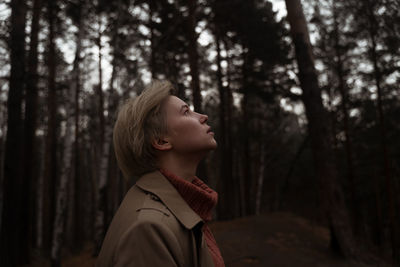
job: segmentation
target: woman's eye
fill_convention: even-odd
[[[186,110],[184,113],[186,116],[189,112],[189,110]]]

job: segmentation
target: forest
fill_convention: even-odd
[[[279,212],[291,213],[326,228],[329,234],[329,250],[343,259],[360,260],[372,251],[395,267],[400,265],[400,2],[396,0],[159,0],[5,0],[0,3],[0,266],[31,266],[40,259],[47,266],[63,266],[63,258],[88,250],[92,259],[96,258],[108,226],[125,194],[135,182],[125,180],[117,165],[112,142],[112,133],[118,109],[127,98],[134,98],[154,79],[170,81],[177,90],[177,95],[191,105],[193,110],[207,114],[219,148],[211,153],[198,168],[198,176],[219,193],[219,199],[213,220],[223,223],[243,218],[255,218]],[[264,266],[247,264],[231,266]]]

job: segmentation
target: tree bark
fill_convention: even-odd
[[[228,126],[228,106],[227,91],[226,93],[227,88],[223,86],[222,78],[223,78],[221,62],[220,34],[217,32],[215,33],[217,53],[217,71],[216,75],[220,100],[219,107],[220,111],[219,115],[220,129],[219,145],[220,149],[220,160],[221,164],[220,171],[220,176],[218,180],[218,185],[220,198],[218,217],[222,219],[230,219],[234,217],[235,198],[234,197],[234,184],[232,180],[232,165],[231,161],[232,155],[228,154],[230,150],[229,139],[229,132],[230,130]]]
[[[43,155],[45,155],[45,148],[46,150],[44,143],[45,142],[44,138],[38,138],[39,143],[38,147],[40,151],[39,153],[42,157],[40,162],[39,167],[37,183],[35,193],[35,199],[36,199],[35,203],[36,207],[35,206],[36,214],[36,220],[35,224],[36,228],[36,232],[35,247],[40,248],[44,247],[43,246],[43,210],[44,206],[43,203],[44,195],[43,197],[44,187],[44,168],[45,162],[43,159]]]
[[[55,27],[56,15],[55,13],[56,1],[52,0],[47,0],[47,17],[49,28],[47,59],[48,79],[48,86],[47,109],[48,118],[47,125],[46,144],[43,189],[43,247],[47,253],[51,248],[53,228],[54,209],[55,197],[55,184],[57,180],[57,124],[56,81],[56,67],[55,36]]]
[[[74,152],[74,172],[73,194],[70,195],[74,198],[73,217],[73,236],[74,250],[78,252],[82,246],[82,242],[83,230],[81,226],[82,224],[82,216],[81,209],[82,211],[81,198],[81,191],[83,180],[80,174],[81,172],[81,159],[82,161],[80,143],[80,101],[79,103],[81,87],[81,76],[80,65],[82,61],[81,57],[82,45],[85,30],[83,22],[86,12],[85,4],[82,2],[79,9],[78,28],[77,45],[74,63],[74,70],[73,81],[75,84],[75,91],[73,95],[75,96],[74,105],[75,133]]]
[[[155,7],[155,2],[152,0],[150,0],[149,3],[149,17],[148,26],[150,30],[150,70],[152,79],[155,79],[156,77],[156,63],[155,59],[156,54],[155,47],[155,41],[154,26],[153,15]]]
[[[260,214],[262,198],[263,186],[264,179],[265,173],[265,159],[266,155],[265,148],[265,141],[261,139],[260,154],[260,162],[258,171],[258,175],[256,185],[255,207],[255,215],[259,215]]]
[[[105,139],[102,145],[100,162],[99,173],[97,184],[96,210],[95,221],[95,250],[94,252],[96,256],[100,252],[101,244],[102,244],[106,229],[106,225],[107,191],[107,182],[109,162],[109,157],[112,138],[112,126],[106,123],[105,135]]]
[[[375,202],[376,218],[377,220],[374,235],[375,233],[375,239],[378,246],[382,255],[383,251],[384,235],[384,227],[382,211],[381,187],[381,182],[380,177],[375,171],[374,175],[375,183]]]
[[[29,208],[25,214],[23,221],[25,225],[23,228],[26,232],[24,233],[21,241],[25,244],[24,252],[26,260],[30,258],[30,246],[33,245],[36,238],[34,229],[36,229],[35,225],[36,219],[31,217],[37,217],[36,212],[32,212],[36,209],[35,202],[34,193],[37,187],[38,169],[34,166],[38,166],[37,147],[35,134],[37,126],[38,92],[38,44],[39,22],[41,14],[42,4],[42,0],[34,0],[30,38],[30,46],[28,58],[28,68],[26,84],[26,99],[24,125],[24,168],[23,183],[27,185],[23,194],[25,196],[24,203]]]
[[[76,39],[76,47],[75,56],[72,73],[72,80],[67,97],[65,106],[66,112],[66,120],[64,141],[63,160],[61,168],[60,180],[57,190],[56,209],[56,213],[53,230],[52,240],[51,261],[52,267],[57,267],[61,266],[61,251],[64,241],[64,227],[66,220],[66,211],[68,199],[68,183],[71,179],[73,166],[72,163],[73,146],[75,140],[75,156],[74,162],[75,164],[75,187],[79,181],[76,176],[79,169],[76,162],[79,150],[78,146],[79,116],[79,102],[80,80],[80,56],[82,48],[82,41],[84,32],[82,22],[82,10],[84,10],[84,6],[80,6],[80,14],[78,18],[78,31]],[[73,141],[73,134],[72,130],[75,123],[75,139]],[[78,203],[78,200],[75,196],[74,201]],[[74,206],[70,209],[77,209],[77,206]],[[75,215],[79,215],[75,210]],[[77,194],[77,190],[73,190]]]
[[[283,184],[279,193],[281,197],[277,206],[277,209],[280,210],[283,208],[283,202],[284,196],[287,192],[289,190],[290,180],[291,177],[297,162],[307,145],[309,141],[309,136],[307,135],[303,140],[299,147],[298,148],[293,158],[290,162],[290,164],[286,175],[284,179]]]
[[[108,115],[105,120],[104,129],[104,138],[103,143],[99,144],[101,148],[100,153],[100,162],[99,171],[95,196],[95,204],[96,210],[95,217],[94,240],[94,255],[98,255],[106,232],[107,196],[107,183],[109,164],[109,157],[111,148],[113,128],[112,127],[112,123],[114,120],[114,114],[117,106],[116,93],[114,86],[115,79],[116,79],[118,64],[117,54],[119,53],[118,48],[119,37],[118,36],[119,21],[121,12],[121,1],[118,2],[117,16],[113,36],[113,50],[112,71],[109,86],[109,94]]]
[[[73,110],[73,102],[75,99],[75,85],[70,85],[69,95],[70,99],[67,99],[66,104],[66,129],[64,139],[63,162],[62,162],[60,178],[59,184],[57,189],[56,200],[56,211],[53,229],[52,239],[51,260],[51,266],[56,267],[61,266],[61,251],[63,244],[63,238],[64,226],[66,218],[67,194],[67,187],[69,179],[71,175],[72,161],[72,147],[73,149],[72,127],[74,123]],[[75,69],[74,72],[78,72]]]
[[[188,3],[189,16],[188,17],[187,32],[189,41],[188,52],[190,70],[191,80],[191,85],[193,100],[193,105],[196,112],[202,113],[202,101],[200,84],[199,75],[199,69],[198,65],[199,57],[197,47],[197,35],[195,30],[196,26],[196,13],[197,5],[195,0],[189,0]],[[207,173],[207,169],[205,161],[201,161],[198,167],[197,173],[202,180],[207,183],[208,181]]]
[[[98,73],[99,83],[97,88],[97,92],[99,99],[99,105],[98,109],[99,119],[100,124],[99,127],[99,133],[100,137],[99,140],[100,144],[102,144],[104,140],[104,127],[105,123],[104,108],[104,100],[103,85],[103,81],[102,60],[102,26],[101,15],[99,11],[98,18],[98,28],[97,45],[99,50],[98,55]]]
[[[27,9],[25,1],[17,0],[11,0],[11,21],[10,44],[10,61],[11,65],[7,106],[8,112],[7,128],[4,161],[3,207],[2,211],[1,240],[0,265],[5,267],[12,266],[16,266],[20,261],[20,253],[23,246],[20,241],[21,239],[21,228],[23,224],[21,221],[21,216],[28,207],[24,206],[22,195],[22,176],[20,164],[22,153],[22,142],[23,138],[22,119],[22,111],[21,107],[23,98],[24,81],[25,71],[25,35],[26,15]]]
[[[248,73],[247,66],[253,64],[250,63],[246,52],[243,52],[242,81],[243,92],[243,96],[241,106],[242,110],[243,136],[243,170],[244,188],[245,186],[244,192],[245,204],[246,208],[244,213],[245,217],[247,215],[253,214],[252,195],[251,188],[252,190],[252,175],[250,157],[250,145],[248,133],[249,131],[249,126],[248,122],[249,116],[248,114],[249,110],[249,106],[248,102],[249,98],[248,93]]]
[[[333,239],[338,241],[338,252],[346,257],[353,257],[357,256],[357,249],[350,224],[342,190],[337,182],[338,176],[334,160],[330,131],[326,111],[322,104],[321,93],[318,82],[307,26],[300,0],[285,0],[292,38],[295,46],[296,55],[299,71],[299,76],[301,87],[303,92],[302,97],[305,107],[314,160],[322,204],[322,206],[327,217]]]
[[[228,173],[228,182],[233,182],[234,184],[236,194],[237,194],[235,198],[238,202],[239,215],[243,215],[245,209],[243,189],[243,179],[240,179],[240,175],[239,172],[234,172],[233,168],[234,164],[233,162],[235,153],[232,145],[233,144],[232,137],[232,120],[233,102],[233,98],[231,86],[231,68],[233,65],[229,52],[229,46],[227,41],[224,39],[221,40],[227,55],[226,58],[228,65],[227,64],[226,75],[227,84],[228,85],[224,86],[226,113],[225,122],[226,126],[225,137],[226,153],[225,151],[226,161],[226,169]],[[221,70],[222,72],[222,66],[220,66]],[[220,63],[221,65],[221,58]]]
[[[189,14],[188,21],[188,29],[187,27],[189,41],[188,52],[190,69],[191,81],[191,87],[193,95],[193,104],[196,111],[201,113],[202,111],[201,103],[202,103],[200,89],[199,73],[198,64],[198,57],[199,59],[197,48],[197,35],[195,31],[196,25],[196,0],[189,0],[188,3]]]

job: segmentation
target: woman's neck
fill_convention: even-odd
[[[179,156],[175,154],[169,153],[171,154],[166,154],[162,156],[159,160],[159,168],[167,170],[184,179],[191,182],[196,174],[197,167],[201,159],[199,157],[184,155],[186,156]]]

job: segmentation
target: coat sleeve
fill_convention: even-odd
[[[114,267],[146,267],[150,266],[173,267],[184,266],[182,250],[176,237],[172,231],[165,225],[160,222],[139,221],[127,230],[122,236],[117,247],[114,258]]]

